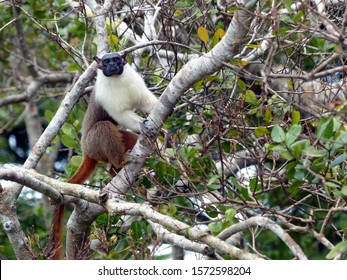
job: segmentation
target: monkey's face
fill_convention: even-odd
[[[110,77],[114,75],[120,75],[122,74],[124,69],[124,65],[126,64],[126,59],[119,54],[117,53],[107,53],[106,55],[105,53],[101,59],[96,56],[94,58],[98,65],[98,68],[102,70],[104,75],[107,77]]]

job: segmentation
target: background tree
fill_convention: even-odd
[[[282,259],[319,259],[346,258],[347,204],[346,147],[347,143],[345,65],[347,3],[341,0],[293,1],[168,1],[5,1],[0,4],[1,67],[0,114],[0,158],[1,166],[0,219],[2,223],[0,252],[3,257],[24,259],[49,258],[52,253],[45,247],[50,225],[50,203],[67,203],[66,258],[147,259],[157,258],[162,244],[166,243],[185,250],[200,253],[199,258],[224,259],[252,259],[259,258]],[[81,159],[80,128],[96,69],[91,57],[108,51],[126,51],[132,64],[142,75],[153,92],[160,96],[160,102],[147,119],[146,130],[131,153],[129,163],[113,178],[109,178],[102,165],[84,187],[63,182],[76,170]]]

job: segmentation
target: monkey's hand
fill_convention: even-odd
[[[156,132],[155,128],[149,126],[149,123],[147,119],[144,119],[142,123],[141,124],[141,130],[142,134],[148,138],[154,138],[154,136],[155,136],[157,132]]]

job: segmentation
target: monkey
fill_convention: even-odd
[[[110,174],[113,175],[125,165],[125,161],[126,153],[133,148],[137,141],[138,137],[136,133],[141,133],[141,124],[145,120],[134,111],[138,110],[148,114],[156,105],[158,101],[157,97],[149,90],[141,76],[128,64],[124,55],[115,52],[105,54],[100,58],[96,56],[94,58],[98,68],[96,81],[94,89],[91,94],[87,109],[82,124],[82,128],[81,147],[83,159],[79,167],[75,173],[68,181],[69,183],[80,184],[91,176],[99,162],[111,163]],[[46,251],[51,254],[53,259],[62,259],[62,232],[63,224],[64,204],[58,204],[53,215],[53,221]]]

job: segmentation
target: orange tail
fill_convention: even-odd
[[[95,160],[91,158],[86,155],[84,155],[83,160],[81,164],[76,172],[68,181],[70,183],[80,184],[82,183],[91,176],[95,169],[98,162]]]
[[[62,259],[63,255],[62,244],[62,237],[63,233],[62,231],[63,227],[64,209],[64,204],[58,204],[60,205],[56,205],[56,207],[54,211],[52,225],[50,234],[46,248],[46,255],[51,257],[50,258],[54,260],[58,260]]]
[[[56,206],[53,216],[52,226],[46,249],[47,255],[51,256],[51,258],[55,260],[59,260],[63,258],[63,252],[62,248],[63,240],[63,229],[64,207],[63,203]],[[70,183],[80,184],[90,177],[97,165],[97,161],[85,155],[82,162],[80,166],[74,175],[67,181]]]

